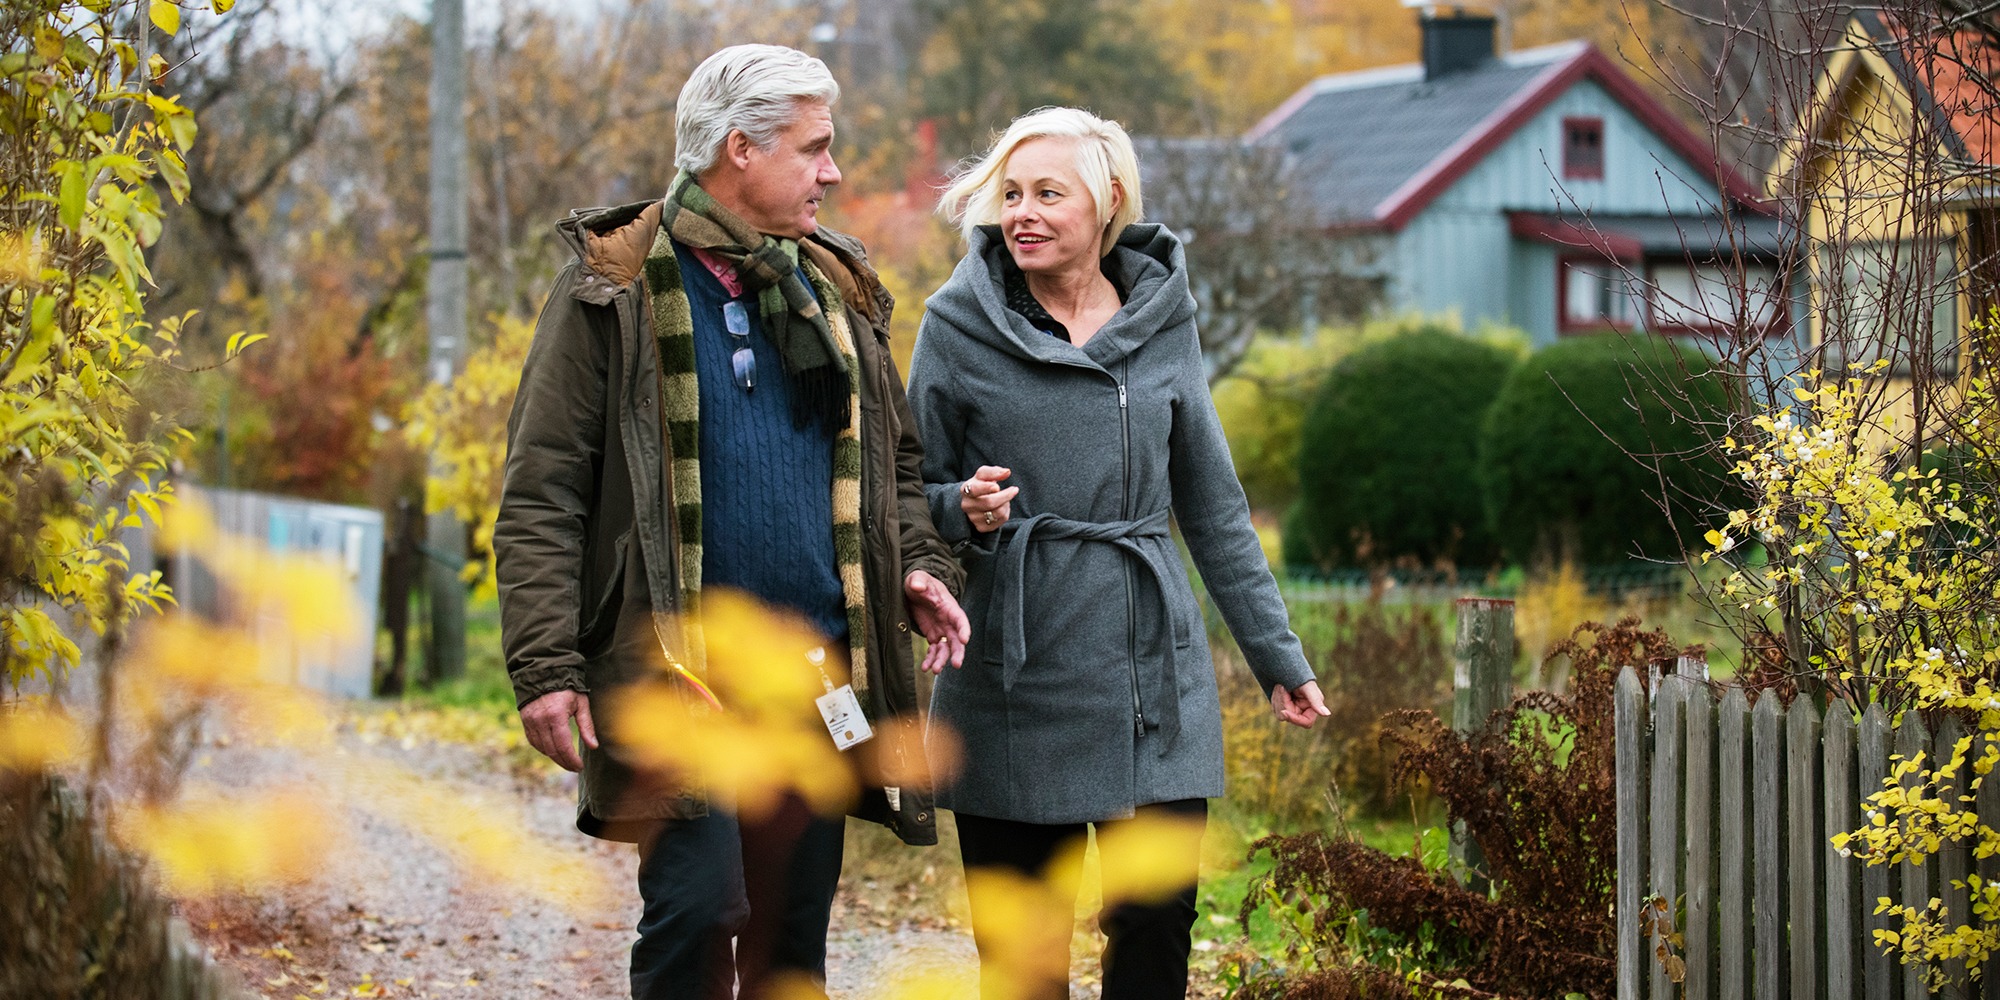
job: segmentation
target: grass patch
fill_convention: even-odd
[[[463,708],[486,712],[513,713],[516,707],[514,689],[506,671],[500,636],[499,609],[495,596],[488,595],[468,599],[466,611],[466,671],[464,676],[446,681],[427,689],[420,686],[413,677],[403,701],[406,705],[435,708]],[[421,649],[413,649],[410,668],[413,674],[421,670]]]

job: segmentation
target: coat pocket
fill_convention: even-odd
[[[624,579],[631,533],[630,528],[614,542],[614,550],[587,582],[588,589],[583,593],[582,614],[579,622],[578,649],[587,658],[594,658],[606,652],[615,634],[615,628],[624,587]]]

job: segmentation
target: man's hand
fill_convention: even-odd
[[[1280,685],[1275,685],[1271,692],[1271,701],[1276,718],[1303,728],[1311,728],[1318,718],[1330,715],[1316,681],[1309,681],[1290,691]]]
[[[557,690],[543,695],[523,706],[520,712],[525,733],[532,746],[566,770],[576,772],[581,769],[582,761],[571,727],[573,717],[584,746],[595,749],[599,746],[592,721],[588,696],[569,690]]]
[[[964,646],[970,637],[969,621],[958,603],[945,585],[923,570],[915,570],[907,575],[905,585],[907,607],[912,624],[930,644],[921,665],[923,669],[934,674],[940,673],[947,661],[955,668],[963,665]]]

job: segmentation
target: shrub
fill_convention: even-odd
[[[1463,739],[1431,711],[1398,712],[1399,778],[1425,777],[1484,855],[1494,893],[1472,892],[1417,858],[1394,858],[1360,844],[1321,833],[1265,837],[1251,848],[1271,855],[1273,870],[1246,898],[1241,922],[1265,905],[1288,935],[1289,958],[1307,958],[1312,972],[1258,976],[1246,982],[1240,996],[1269,1000],[1312,1000],[1319,997],[1425,995],[1457,979],[1470,995],[1611,997],[1615,990],[1615,924],[1607,918],[1616,889],[1616,800],[1613,695],[1618,670],[1630,665],[1644,677],[1648,663],[1672,660],[1681,650],[1665,632],[1643,631],[1636,616],[1610,627],[1585,623],[1556,652],[1570,658],[1575,682],[1570,696],[1528,691],[1496,714],[1483,733]],[[1415,992],[1383,977],[1382,959],[1421,959],[1420,966],[1393,969]]]
[[[1474,459],[1482,414],[1499,390],[1513,360],[1505,349],[1431,325],[1356,350],[1331,371],[1304,420],[1298,464],[1302,503],[1295,522],[1305,535],[1314,566],[1461,562],[1485,565],[1495,553],[1478,492]]]
[[[143,862],[108,846],[95,830],[99,817],[76,794],[48,775],[0,770],[0,880],[12,898],[0,910],[0,997],[117,997],[138,1000],[178,995],[176,978],[202,978],[195,968],[178,969],[167,929],[171,916],[170,905],[152,888]]]
[[[1563,340],[1541,349],[1511,373],[1489,409],[1478,442],[1479,479],[1494,535],[1508,558],[1524,562],[1543,556],[1589,564],[1613,563],[1641,554],[1679,560],[1684,550],[1681,540],[1699,535],[1690,506],[1703,508],[1722,482],[1724,466],[1707,442],[1715,422],[1726,409],[1724,390],[1705,357],[1661,339],[1604,335]],[[1662,511],[1663,501],[1671,505],[1673,518]]]
[[[1280,551],[1283,565],[1290,568],[1309,569],[1319,568],[1319,553],[1323,548],[1323,543],[1312,533],[1312,526],[1302,501],[1294,500],[1286,509],[1280,525]]]
[[[1309,341],[1291,338],[1259,337],[1230,375],[1213,386],[1213,397],[1228,440],[1235,470],[1254,509],[1284,511],[1299,493],[1298,462],[1300,428],[1305,414],[1328,371],[1351,348],[1372,333],[1373,327],[1331,329]]]
[[[1305,731],[1272,724],[1270,705],[1250,679],[1222,685],[1229,801],[1277,830],[1316,828],[1330,821],[1327,781],[1337,785],[1344,804],[1377,816],[1397,815],[1400,800],[1392,774],[1394,755],[1380,745],[1386,714],[1403,709],[1429,709],[1443,705],[1450,695],[1451,640],[1437,608],[1418,604],[1390,611],[1378,600],[1364,604],[1293,602],[1290,616],[1309,661],[1327,672],[1320,682],[1331,717]],[[1232,656],[1224,664],[1241,663]]]

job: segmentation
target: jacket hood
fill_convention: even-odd
[[[1197,307],[1188,284],[1184,248],[1170,230],[1159,224],[1133,224],[1124,229],[1107,260],[1108,268],[1128,291],[1124,305],[1081,349],[1036,329],[1006,306],[1001,256],[1008,253],[997,225],[978,228],[968,250],[944,285],[927,300],[927,319],[947,324],[968,337],[1013,355],[1046,362],[1072,364],[1086,361],[1100,367],[1110,366],[1134,351],[1156,332],[1192,321]]]
[[[661,201],[655,200],[605,208],[576,209],[556,226],[559,237],[577,258],[580,274],[573,294],[578,299],[599,304],[607,303],[617,291],[639,277],[660,225]]]

